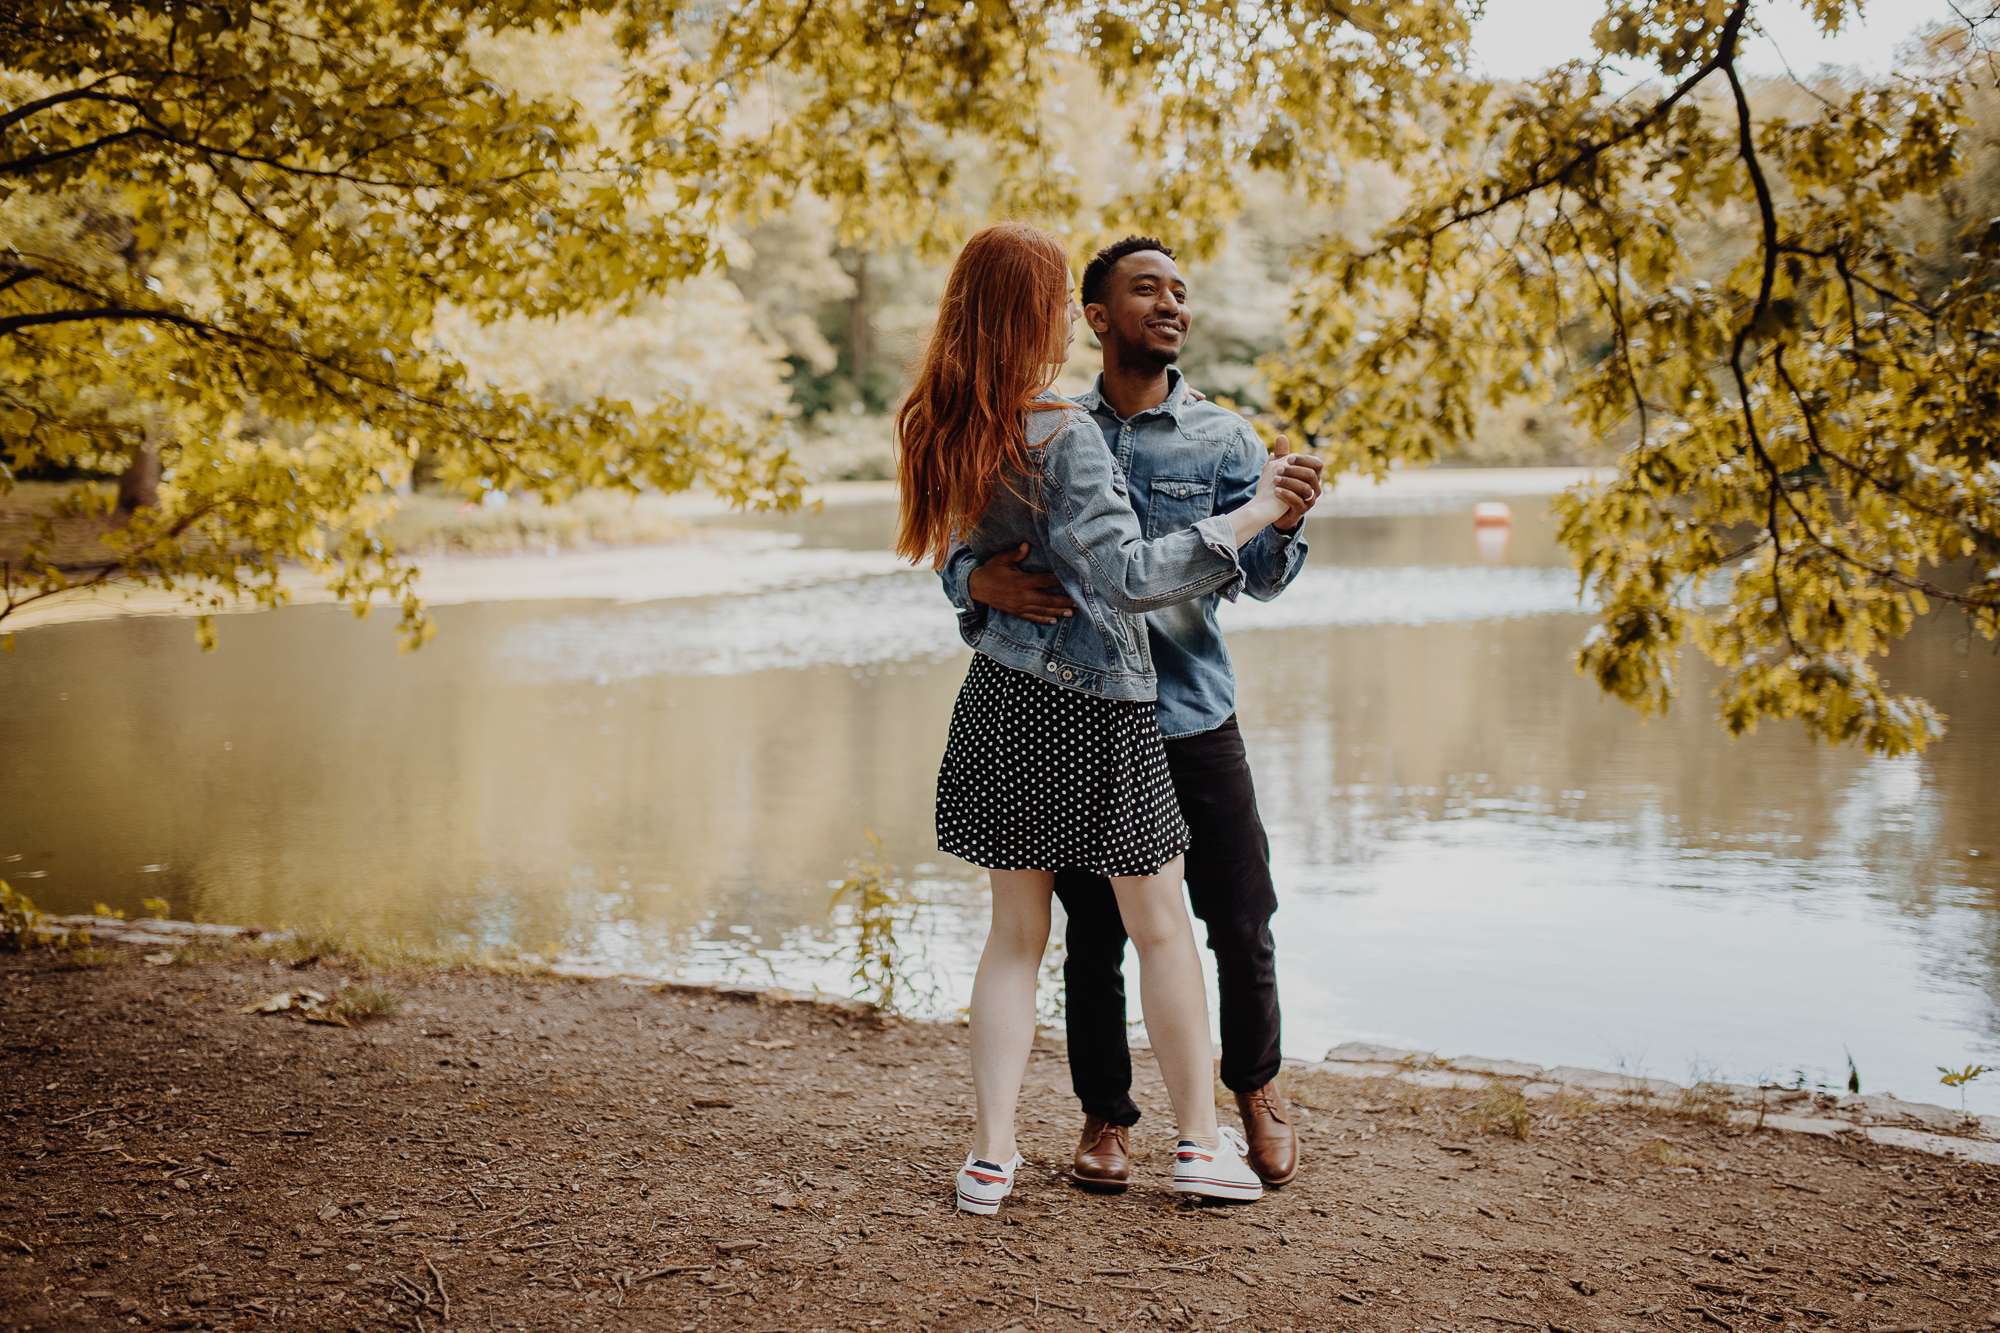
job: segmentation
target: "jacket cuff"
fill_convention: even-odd
[[[1227,600],[1236,601],[1244,587],[1245,578],[1232,524],[1226,515],[1213,515],[1194,524],[1194,529],[1208,549],[1228,560],[1233,571],[1229,580],[1216,591]]]
[[[969,575],[978,567],[976,562],[969,560],[955,560],[949,570],[949,580],[948,595],[951,602],[962,614],[975,610],[975,604],[969,593]]]

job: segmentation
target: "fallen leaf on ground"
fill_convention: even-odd
[[[327,997],[322,993],[306,988],[278,992],[240,1008],[237,1012],[243,1014],[284,1012],[295,1008],[308,1011],[326,1003]]]

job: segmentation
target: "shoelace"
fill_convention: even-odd
[[[1285,1117],[1279,1107],[1271,1090],[1268,1085],[1248,1094],[1248,1103],[1253,1113],[1260,1113],[1285,1123]]]
[[[1128,1129],[1124,1126],[1112,1125],[1105,1125],[1100,1131],[1092,1145],[1092,1152],[1101,1149],[1107,1139],[1113,1139],[1121,1150],[1126,1150]]]

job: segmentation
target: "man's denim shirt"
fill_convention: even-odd
[[[1129,483],[1129,500],[1146,539],[1158,538],[1241,506],[1253,497],[1268,452],[1251,427],[1238,415],[1214,404],[1188,398],[1180,372],[1169,369],[1169,392],[1163,403],[1125,420],[1102,399],[1102,380],[1074,401],[1092,414]],[[1223,589],[1144,614],[1150,653],[1158,679],[1157,707],[1160,730],[1169,739],[1210,731],[1228,718],[1236,706],[1233,668],[1215,615],[1220,596],[1235,597],[1238,586],[1259,600],[1271,600],[1298,575],[1308,551],[1297,530],[1288,534],[1270,526],[1238,551],[1242,579]],[[968,548],[956,547],[940,572],[947,593],[968,628],[987,612],[967,592],[967,581],[982,559]]]

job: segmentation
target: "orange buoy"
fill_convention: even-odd
[[[1477,503],[1473,509],[1474,525],[1480,527],[1510,526],[1511,522],[1511,508],[1503,502],[1492,501]]]

